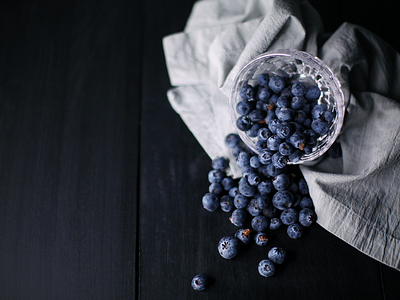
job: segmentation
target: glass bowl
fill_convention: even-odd
[[[322,156],[332,145],[340,134],[343,124],[345,110],[344,101],[344,97],[340,83],[329,67],[326,66],[322,60],[306,52],[289,49],[285,49],[275,52],[265,53],[257,57],[251,61],[241,69],[235,78],[230,92],[229,103],[231,119],[236,129],[236,121],[240,115],[236,110],[237,103],[242,100],[240,93],[241,88],[246,84],[257,86],[257,77],[259,74],[268,73],[270,78],[274,75],[287,76],[292,80],[300,81],[307,86],[313,85],[318,86],[321,91],[317,104],[325,104],[334,114],[334,118],[327,133],[319,137],[311,153],[305,154],[296,162],[288,162],[288,164],[300,164],[313,161]],[[258,138],[251,137],[244,131],[238,129],[238,133],[243,142],[258,155],[259,151],[254,147]]]

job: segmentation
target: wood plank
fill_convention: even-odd
[[[137,24],[141,14],[135,5],[122,1],[93,1],[63,2],[64,6],[39,4],[34,1],[25,1],[1,8],[0,59],[0,133],[2,140],[0,147],[0,182],[1,186],[0,213],[0,294],[3,299],[132,299],[135,295],[135,232],[137,167],[138,119],[139,110],[132,100],[140,97],[140,69],[140,48],[134,43],[142,37]]]

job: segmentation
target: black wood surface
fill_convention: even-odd
[[[290,252],[289,260],[273,278],[266,279],[257,274],[256,267],[259,260],[266,257],[265,249],[252,245],[232,261],[221,259],[215,248],[220,237],[233,234],[236,229],[221,210],[210,214],[201,207],[201,198],[208,188],[207,174],[211,167],[210,160],[181,119],[170,106],[165,93],[170,86],[161,43],[163,36],[183,30],[194,1],[126,1],[120,0],[40,2],[33,1],[11,1],[0,5],[0,300],[51,299],[141,299],[370,299],[397,300],[400,294],[400,273],[366,256],[316,225],[310,228],[302,239],[294,242],[278,232],[271,240],[271,245],[281,245]],[[375,33],[400,51],[400,40],[394,37],[400,23],[389,1],[316,1],[312,3],[321,15],[327,32],[332,32],[344,21],[361,25]],[[194,292],[190,286],[190,280],[196,273],[203,273],[212,279],[212,284],[205,292]]]

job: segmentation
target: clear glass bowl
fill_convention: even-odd
[[[332,145],[340,134],[343,124],[345,108],[344,103],[344,97],[340,83],[329,67],[326,66],[322,60],[306,52],[288,49],[284,49],[272,53],[265,53],[257,57],[251,61],[241,69],[234,80],[230,94],[229,101],[231,119],[236,129],[236,121],[239,115],[236,110],[237,103],[242,100],[240,96],[240,90],[244,84],[257,85],[257,75],[264,73],[268,73],[270,77],[274,75],[289,76],[291,80],[297,80],[309,85],[317,85],[322,92],[318,100],[318,104],[324,104],[334,113],[335,117],[327,134],[319,137],[316,145],[310,154],[304,154],[298,162],[288,162],[288,164],[301,164],[307,162],[313,161],[322,156]],[[258,140],[249,136],[243,131],[238,130],[238,133],[243,142],[256,153],[255,142]]]

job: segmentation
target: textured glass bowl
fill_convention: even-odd
[[[306,52],[295,50],[285,49],[269,53],[265,53],[257,57],[251,61],[241,69],[234,80],[230,94],[229,103],[231,118],[236,129],[236,121],[239,115],[236,110],[237,103],[242,100],[239,94],[241,89],[244,84],[257,85],[257,76],[262,73],[267,73],[271,76],[276,75],[290,76],[291,80],[298,80],[308,85],[315,85],[320,88],[321,94],[317,104],[324,104],[336,115],[328,132],[323,136],[319,137],[316,145],[313,149],[312,153],[303,155],[301,159],[297,162],[289,162],[289,164],[301,164],[307,162],[313,161],[322,156],[332,145],[340,134],[343,124],[345,108],[344,103],[344,97],[339,81],[330,69],[320,59]],[[252,138],[243,131],[238,130],[238,133],[243,142],[256,153],[255,144],[258,138]]]

